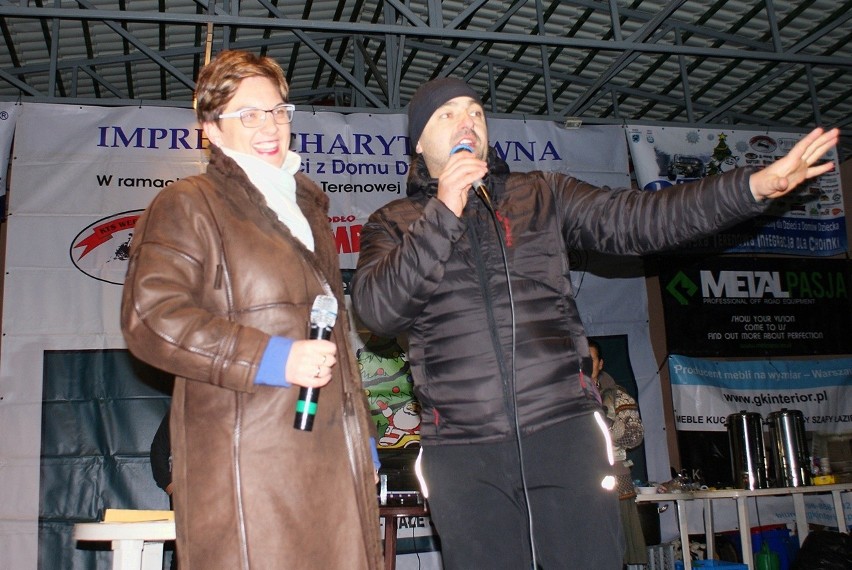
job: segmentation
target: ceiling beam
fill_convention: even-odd
[[[310,20],[300,20],[285,18],[283,14],[278,19],[225,15],[202,16],[174,12],[164,13],[144,11],[86,10],[73,10],[62,8],[41,8],[10,6],[7,0],[0,0],[0,16],[14,18],[57,18],[63,20],[94,20],[202,25],[211,20],[217,26],[256,28],[272,28],[298,33],[313,31],[335,32],[347,35],[353,33],[384,35],[390,33],[429,38],[435,36],[435,31],[432,27],[406,26],[395,24],[373,24]],[[843,67],[852,69],[852,62],[847,58],[756,49],[710,48],[702,46],[679,46],[671,44],[649,43],[629,39],[621,41],[609,41],[586,38],[524,34],[504,32],[490,33],[474,30],[440,28],[439,39],[478,40],[517,45],[524,44],[624,52],[636,52],[710,57],[723,59],[773,61]]]

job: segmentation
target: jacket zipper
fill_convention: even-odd
[[[494,314],[494,303],[489,288],[488,274],[481,247],[482,243],[474,222],[479,216],[469,216],[467,220],[468,229],[471,233],[472,249],[481,290],[485,301],[486,316],[494,350],[496,355],[503,389],[504,405],[509,421],[509,427],[515,424],[515,410],[513,405],[512,392],[514,388],[507,372],[506,364],[496,320]],[[481,214],[481,208],[476,208],[476,215]],[[501,239],[498,234],[496,239]]]

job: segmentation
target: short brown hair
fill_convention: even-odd
[[[254,76],[267,77],[278,87],[283,99],[287,101],[289,88],[281,68],[274,59],[266,56],[259,56],[249,52],[236,50],[227,50],[221,52],[209,63],[202,68],[197,79],[195,94],[195,107],[197,119],[201,122],[217,122],[219,116],[233,96],[243,79]]]

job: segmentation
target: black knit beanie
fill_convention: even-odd
[[[473,98],[477,103],[482,104],[479,95],[466,83],[459,79],[451,77],[442,77],[430,81],[420,86],[411,98],[408,109],[408,125],[410,144],[413,153],[422,134],[424,128],[434,112],[448,101],[454,98],[464,96]]]

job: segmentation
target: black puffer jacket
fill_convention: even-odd
[[[492,219],[480,200],[470,199],[460,219],[435,197],[438,182],[430,177],[420,155],[413,161],[408,181],[408,198],[393,201],[373,214],[362,230],[360,258],[352,285],[353,305],[364,324],[378,335],[393,336],[407,332],[415,391],[422,408],[421,435],[425,443],[493,442],[507,439],[513,434],[515,401],[522,431],[529,433],[600,407],[587,376],[591,368],[584,329],[573,297],[566,250],[573,248],[624,254],[641,254],[668,248],[753,216],[765,207],[754,200],[747,187],[750,170],[740,169],[724,175],[654,193],[631,190],[602,190],[565,175],[544,172],[510,173],[507,164],[490,148],[488,184],[506,246],[512,296],[511,304],[503,258]]]

